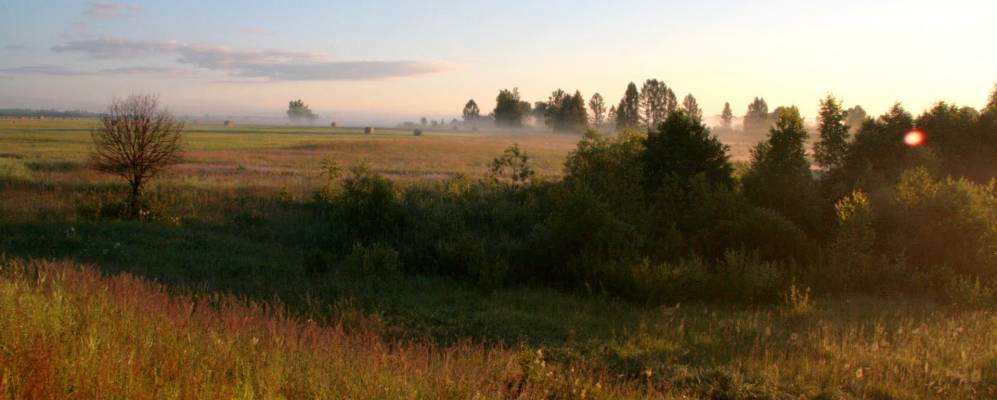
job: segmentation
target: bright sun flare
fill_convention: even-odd
[[[907,133],[904,137],[904,143],[909,146],[914,147],[918,146],[923,143],[925,137],[923,133],[917,130],[914,130]]]

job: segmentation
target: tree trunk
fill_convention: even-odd
[[[141,198],[142,192],[142,187],[141,189],[142,182],[141,178],[135,178],[130,182],[131,188],[131,192],[129,198],[129,208],[130,213],[134,216],[138,216],[140,211]]]

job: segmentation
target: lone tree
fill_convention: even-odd
[[[290,101],[287,113],[288,118],[293,122],[297,123],[298,122],[305,121],[311,123],[318,118],[303,101],[299,99],[299,100]]]
[[[475,101],[471,98],[466,104],[462,111],[462,117],[465,123],[473,123],[477,121],[480,117],[480,111],[478,106]]]
[[[119,176],[128,181],[130,192],[128,200],[129,211],[134,215],[139,215],[142,207],[142,197],[145,184],[165,168],[178,163],[181,159],[182,135],[184,123],[178,120],[167,110],[159,107],[158,97],[151,95],[137,95],[133,94],[125,99],[113,99],[105,115],[101,116],[98,125],[91,132],[94,147],[91,154],[91,162],[97,170]]]

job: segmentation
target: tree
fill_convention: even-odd
[[[604,99],[599,93],[595,93],[591,98],[589,102],[589,108],[592,112],[592,125],[596,127],[601,126],[604,122],[605,115],[606,111]]]
[[[780,109],[775,124],[770,130],[768,140],[757,144],[753,150],[750,169],[743,178],[743,187],[746,197],[757,206],[773,210],[788,218],[799,226],[814,230],[817,221],[816,194],[814,183],[804,145],[807,138],[807,132],[798,110],[795,106]]]
[[[299,100],[290,101],[288,109],[286,113],[288,117],[292,122],[297,123],[304,121],[310,123],[314,122],[314,120],[318,118],[303,101],[299,99]]]
[[[606,124],[610,126],[617,126],[617,111],[616,106],[611,106],[607,114],[607,117]]]
[[[690,118],[697,121],[702,121],[703,114],[701,109],[698,105],[698,103],[692,94],[688,94],[683,100],[682,108],[686,115]]]
[[[617,108],[616,126],[621,129],[630,128],[637,128],[640,124],[640,103],[639,94],[635,84],[632,81],[627,87],[626,91]]]
[[[725,129],[730,129],[732,125],[733,117],[732,111],[730,107],[729,102],[725,102],[723,110],[721,114],[722,127]]]
[[[997,148],[993,148],[993,133],[978,128],[981,124],[981,113],[970,107],[961,107],[940,102],[915,119],[915,125],[928,139],[925,144],[938,158],[939,166],[944,174],[969,177],[984,183],[994,176],[997,159]]]
[[[867,112],[859,105],[855,105],[857,106],[852,107],[847,110],[846,123],[849,127],[851,132],[849,133],[853,133],[859,129],[862,125],[867,117]]]
[[[512,90],[502,89],[496,98],[496,106],[493,112],[496,125],[500,127],[515,128],[521,127],[523,123],[524,111],[517,87]]]
[[[917,158],[914,150],[903,143],[904,136],[914,128],[914,121],[910,113],[906,111],[900,103],[896,103],[887,113],[874,120],[867,120],[856,133],[847,153],[844,165],[844,184],[850,187],[861,180],[868,181],[872,179],[895,183],[903,171],[917,163]]]
[[[732,167],[728,158],[728,147],[719,141],[700,120],[689,115],[683,110],[677,110],[672,112],[655,133],[648,135],[645,141],[644,163],[644,186],[650,193],[662,188],[688,190],[692,180],[700,174],[712,185],[721,185],[728,188],[733,187]]]
[[[421,117],[420,121],[420,125],[425,126],[428,124],[428,121],[426,117]]]
[[[174,118],[168,110],[159,108],[158,97],[150,95],[133,95],[123,99],[115,98],[108,107],[107,113],[100,118],[97,127],[92,130],[91,135],[94,146],[90,156],[93,166],[99,171],[119,176],[127,181],[130,187],[128,202],[129,211],[136,216],[141,214],[143,191],[147,182],[156,177],[163,169],[180,162],[184,123]]]
[[[769,117],[768,106],[763,98],[756,97],[749,105],[747,112],[744,117],[744,131],[750,131],[765,130],[768,126],[768,119]]]
[[[532,113],[533,118],[537,121],[545,121],[548,104],[543,101],[538,101],[534,103]]]
[[[462,114],[463,119],[465,123],[475,123],[480,117],[480,110],[478,106],[474,100],[470,99],[466,104],[463,109]]]
[[[820,101],[820,108],[818,116],[818,128],[820,139],[814,146],[814,157],[817,165],[828,171],[840,168],[844,163],[848,146],[849,127],[845,122],[848,113],[842,109],[841,102],[830,94]]]
[[[558,89],[553,92],[548,100],[545,115],[545,122],[547,126],[555,130],[562,131],[579,131],[587,127],[587,114],[584,99],[578,90],[574,95],[568,95],[565,91]]]

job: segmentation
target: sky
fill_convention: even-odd
[[[821,97],[833,93],[848,106],[859,104],[876,116],[899,100],[916,114],[939,100],[981,108],[997,81],[997,1],[710,1],[623,0],[611,1],[309,1],[137,1],[0,0],[0,107],[102,110],[113,97],[137,93],[159,94],[161,102],[179,114],[282,116],[289,100],[302,99],[319,115],[348,124],[389,124],[426,117],[432,119],[459,117],[463,105],[472,97],[485,112],[492,109],[499,89],[518,87],[525,101],[545,100],[554,89],[580,90],[585,97],[599,91],[611,105],[617,103],[628,82],[661,79],[681,97],[692,92],[706,115],[718,115],[726,101],[739,116],[755,96],[765,97],[770,107],[795,104],[812,120]]]

